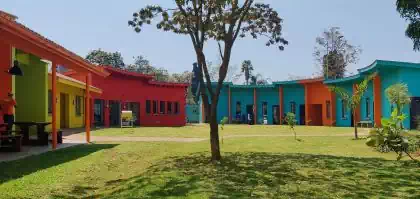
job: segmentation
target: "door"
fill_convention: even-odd
[[[129,102],[131,103],[127,103],[127,110],[128,110],[132,111],[133,115],[134,123],[134,125],[140,125],[140,116],[139,112],[140,108],[140,103],[134,102]]]
[[[67,107],[68,102],[68,98],[67,94],[63,93],[60,93],[60,128],[69,128],[68,121],[68,105]]]
[[[274,105],[273,107],[272,105],[272,118],[273,124],[278,125],[280,124],[280,112],[279,107],[278,105]]]
[[[110,125],[113,126],[119,126],[121,121],[120,122],[121,107],[121,103],[118,101],[116,101],[110,100],[109,104],[110,110]]]
[[[104,100],[99,99],[95,99],[94,104],[94,122],[95,126],[103,126],[104,124]]]
[[[249,124],[253,123],[254,119],[252,118],[254,117],[253,112],[253,105],[247,105],[246,108],[246,114],[247,112],[246,119],[247,123],[251,123]]]
[[[417,117],[420,117],[420,97],[413,97],[411,101],[411,106],[410,113],[411,117],[410,120],[410,125],[411,129],[417,129],[418,125],[419,127],[420,118]]]
[[[299,124],[301,125],[305,125],[305,105],[300,105],[299,110],[299,117],[300,115]]]

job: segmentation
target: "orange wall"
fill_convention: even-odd
[[[305,90],[306,100],[305,104],[306,104],[306,121],[313,121],[308,125],[319,125],[332,126],[334,122],[335,114],[335,98],[333,93],[328,90],[327,86],[322,83],[322,81],[315,81],[313,82],[303,83],[306,88]],[[321,109],[315,107],[315,105],[322,105],[322,119],[317,117],[318,113]],[[326,102],[330,100],[330,116],[331,117],[327,118],[327,108]]]
[[[6,44],[0,42],[0,99],[5,99],[3,98],[7,97],[7,93],[12,91],[12,76],[4,72],[8,70],[12,63],[12,49],[10,45]],[[3,123],[3,112],[0,111],[0,124]]]

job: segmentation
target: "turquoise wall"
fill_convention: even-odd
[[[186,105],[186,114],[188,123],[199,123],[200,121],[200,105],[196,105],[188,104],[190,105]]]
[[[372,80],[371,82],[369,82],[368,88],[364,94],[361,100],[360,105],[360,120],[365,121],[374,121],[374,107],[373,109],[374,103],[373,84]],[[367,106],[366,99],[369,98],[369,104],[370,116],[367,115],[367,111],[366,106]]]
[[[20,62],[20,66],[24,73],[24,76],[19,76],[15,77],[15,97],[17,102],[16,115],[16,121],[28,121],[43,122],[47,121],[48,113],[47,103],[48,103],[47,97],[48,95],[48,67],[46,63],[41,61],[38,57],[24,53],[24,52],[17,50],[16,53],[16,59]]]
[[[385,118],[389,118],[391,114],[392,110],[391,109],[391,105],[387,98],[385,91],[388,87],[400,81],[400,74],[399,76],[400,69],[395,68],[391,69],[392,68],[389,68],[380,70],[379,74],[381,78],[381,91],[382,89],[381,95],[382,101],[381,105],[382,111],[382,117]]]
[[[351,110],[347,108],[346,107],[346,111],[345,118],[342,117],[342,106],[343,108],[342,98],[338,95],[336,95],[336,126],[344,127],[348,127],[351,126]],[[353,89],[353,82],[351,81],[352,82],[347,82],[338,84],[335,86],[343,88],[350,94],[352,93]]]
[[[267,102],[267,114],[268,124],[273,124],[273,115],[272,107],[279,104],[279,95],[278,88],[257,88],[257,108],[258,124],[263,118],[263,109],[262,111],[263,102]]]
[[[284,110],[284,114],[291,112],[291,108],[290,103],[295,101],[296,105],[296,119],[299,123],[300,119],[300,114],[299,116],[300,110],[300,105],[306,104],[305,103],[305,91],[303,86],[299,84],[295,84],[291,85],[282,85],[283,89],[283,96],[284,100],[283,104]]]
[[[400,68],[399,71],[400,82],[405,83],[408,85],[409,93],[414,97],[420,97],[420,79],[419,81],[420,75],[420,69],[418,68]],[[402,112],[407,115],[407,119],[404,122],[404,127],[409,128],[411,128],[410,123],[411,114],[410,113],[410,105],[406,105]]]
[[[231,88],[231,103],[232,122],[235,118],[236,114],[236,105],[238,101],[241,103],[241,114],[246,114],[246,105],[253,105],[254,103],[254,97],[253,99],[254,93],[253,95],[254,89],[252,88]]]

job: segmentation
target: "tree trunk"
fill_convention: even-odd
[[[215,103],[214,104],[212,99],[211,109],[210,126],[210,135],[211,153],[212,155],[211,160],[214,161],[220,161],[221,159],[220,147],[219,140],[218,126],[217,119],[217,102]]]
[[[355,139],[358,139],[358,132],[357,125],[356,112],[353,112],[353,121],[354,129]]]

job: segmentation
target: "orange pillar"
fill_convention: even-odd
[[[228,109],[229,121],[229,125],[232,121],[231,106],[231,89],[229,86],[228,91]]]
[[[308,87],[308,86],[306,83],[304,86],[304,93],[305,97],[304,95],[305,103],[305,124],[308,125],[310,124],[310,112],[309,114],[310,109],[309,104],[310,106],[309,102]]]
[[[85,124],[86,138],[86,142],[89,143],[90,141],[90,126],[91,124],[90,119],[91,121],[90,114],[90,91],[91,79],[91,75],[89,72],[86,76],[86,83],[85,94],[86,98],[85,107]]]
[[[254,124],[257,124],[257,99],[256,88],[254,88]]]
[[[284,107],[284,91],[282,86],[280,86],[279,89],[279,110],[280,120],[280,124],[283,124]]]
[[[52,62],[52,68],[51,66],[52,72],[51,84],[52,86],[52,128],[52,148],[54,151],[57,147],[57,105],[56,106],[57,100],[57,87],[56,82],[57,78],[56,73],[56,63],[54,62]]]
[[[353,125],[357,125],[357,121],[358,122],[360,122],[361,117],[360,110],[360,104],[359,104],[356,109],[354,117],[355,117],[356,123],[356,124]],[[357,84],[353,84],[353,94],[355,93],[357,88]]]
[[[382,112],[381,105],[382,104],[381,101],[381,80],[379,75],[378,75],[373,79],[374,95],[374,124],[380,127],[381,125]]]
[[[202,123],[206,123],[205,118],[205,116],[206,112],[205,114],[204,102],[201,103],[202,107],[201,105],[202,113],[202,117],[201,120],[202,118]]]
[[[336,124],[336,98],[335,93],[330,91],[330,107],[331,105],[330,110],[330,126],[335,126]]]

